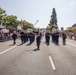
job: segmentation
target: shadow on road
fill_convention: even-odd
[[[8,46],[14,46],[16,44],[11,44]]]
[[[16,45],[19,46],[24,45],[22,44],[18,44],[20,45]]]
[[[41,50],[37,48],[32,51],[37,51]]]
[[[27,46],[32,45],[30,43],[25,46]]]
[[[37,48],[33,50],[26,50],[26,52],[30,52],[37,51],[41,50]]]

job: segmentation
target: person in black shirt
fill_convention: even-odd
[[[45,34],[46,44],[49,45],[50,41],[50,35],[51,35],[50,31],[47,31]]]
[[[60,33],[58,29],[55,34],[55,37],[56,43],[54,44],[59,45],[59,37]]]
[[[42,36],[40,30],[38,28],[38,31],[36,33],[36,37],[37,49],[41,49],[40,48],[41,36]]]
[[[25,42],[24,38],[25,40],[25,34],[23,30],[22,29],[20,33],[21,37],[21,41],[23,45]]]
[[[66,33],[67,32],[63,32],[62,35],[63,45],[66,45],[66,36],[67,38]]]
[[[14,31],[12,36],[13,40],[13,44],[15,45],[16,44],[16,40],[17,36],[16,31]]]

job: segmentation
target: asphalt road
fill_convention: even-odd
[[[12,45],[12,41],[8,41],[6,42],[0,43],[0,75],[76,75],[76,41],[68,39],[67,38],[67,43],[66,45],[62,45],[62,39],[60,38],[59,46],[56,45],[51,42],[50,41],[50,45],[48,47],[45,43],[45,39],[43,38],[41,42],[40,50],[36,50],[35,52],[36,47],[36,43],[35,41],[32,45],[28,45],[28,42],[22,45],[20,45],[21,42],[18,38],[17,43],[16,45]]]

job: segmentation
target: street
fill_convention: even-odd
[[[29,45],[28,44],[29,42],[26,43],[22,45],[19,44],[21,44],[21,40],[19,39],[17,39],[16,43],[17,41],[16,45],[12,45],[13,41],[12,40],[5,42],[0,42],[0,75],[76,75],[76,41],[68,39],[67,40],[66,45],[62,45],[62,40],[60,37],[59,45],[60,46],[58,46],[51,42],[51,41],[50,39],[50,44],[48,47],[45,43],[45,39],[44,37],[41,41],[41,43],[40,50],[35,50],[36,48],[36,40],[33,44]]]

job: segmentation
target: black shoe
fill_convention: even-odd
[[[67,44],[62,44],[65,45]]]
[[[37,49],[40,50],[40,48]]]

